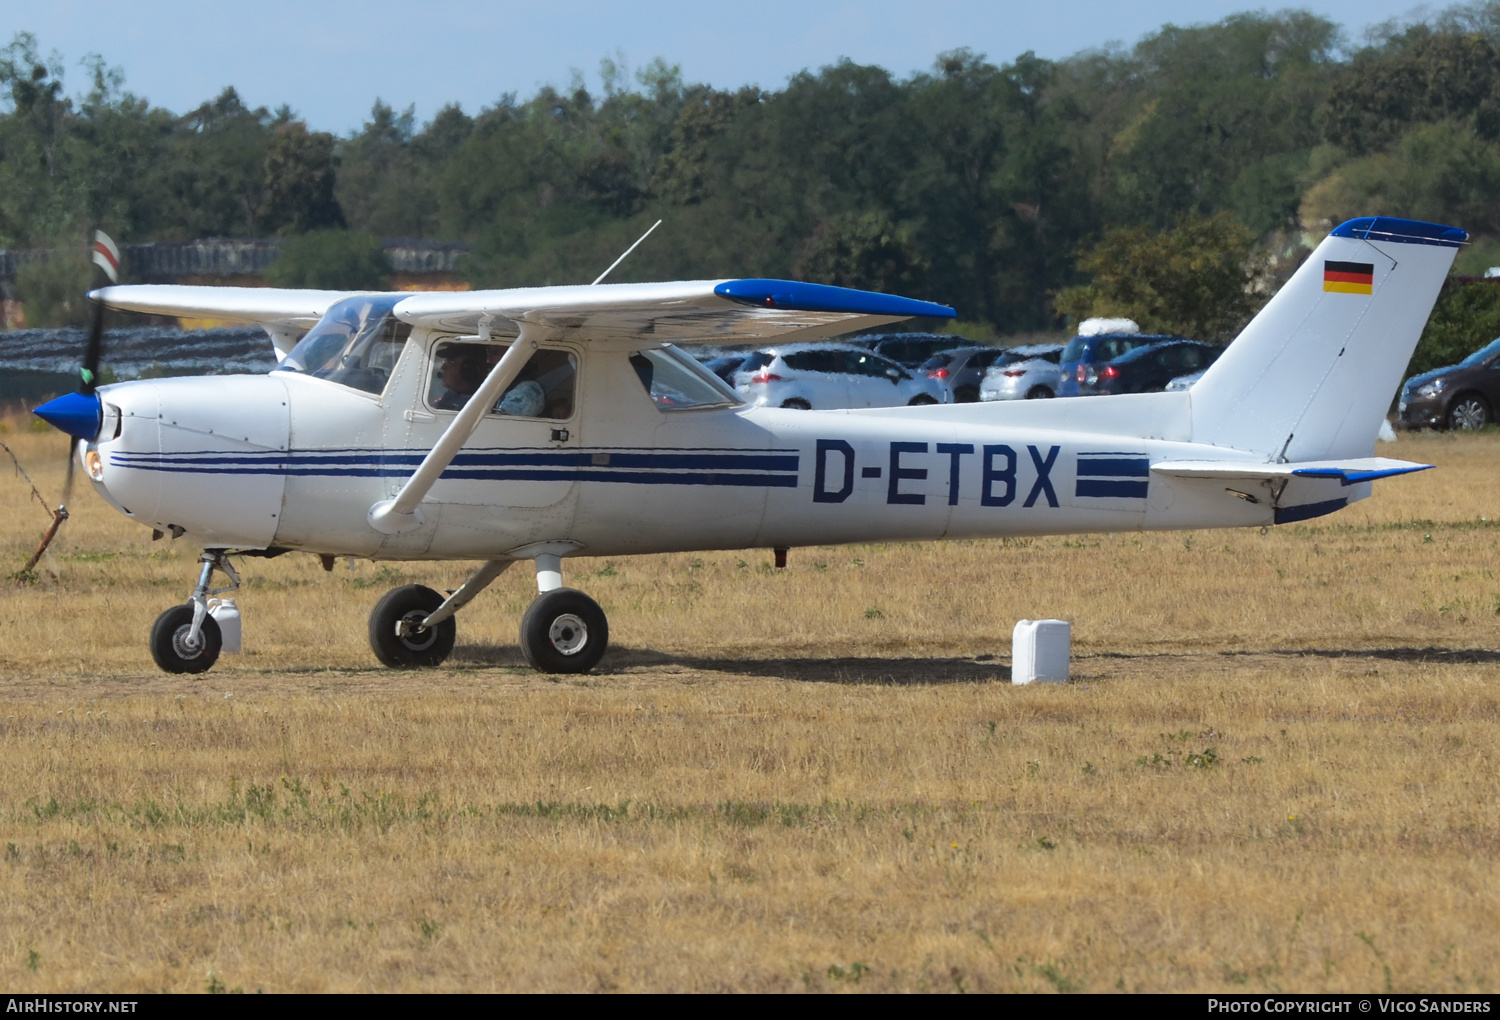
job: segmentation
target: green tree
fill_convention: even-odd
[[[280,287],[344,290],[380,290],[386,286],[390,268],[377,237],[369,232],[322,228],[282,240],[277,258],[266,271],[267,282]]]
[[[335,140],[331,134],[309,131],[304,122],[292,121],[278,126],[269,143],[265,163],[265,189],[262,216],[266,226],[279,232],[292,234],[345,226],[344,216],[335,195],[336,161],[334,152]]]
[[[1360,51],[1338,72],[1319,115],[1327,141],[1357,156],[1384,151],[1416,125],[1445,121],[1460,121],[1490,140],[1500,136],[1500,60],[1492,41],[1477,33],[1454,26],[1445,31],[1428,24],[1416,24]]]
[[[1078,258],[1078,270],[1093,275],[1090,283],[1065,289],[1057,295],[1057,309],[1079,320],[1095,316],[1122,316],[1132,318],[1148,331],[1172,332],[1207,341],[1228,341],[1249,319],[1262,300],[1253,287],[1262,269],[1255,257],[1255,236],[1227,210],[1208,217],[1185,215],[1171,229],[1157,233],[1143,227],[1112,229]]]
[[[1500,192],[1500,144],[1481,138],[1473,127],[1459,120],[1419,125],[1406,132],[1390,152],[1362,157],[1338,166],[1309,189],[1301,202],[1301,220],[1306,228],[1325,232],[1349,217],[1378,214],[1458,224],[1478,234],[1500,230],[1500,210],[1494,199]]]
[[[900,293],[918,293],[925,287],[927,266],[906,231],[896,226],[884,212],[875,212],[837,217],[821,225],[808,240],[793,272],[801,278],[832,285]]]
[[[1407,369],[1407,377],[1432,369],[1455,364],[1481,347],[1500,336],[1500,281],[1464,282],[1450,278],[1444,285]]]
[[[92,309],[86,296],[94,277],[88,246],[84,243],[81,231],[73,231],[53,238],[48,251],[23,263],[18,269],[16,281],[17,296],[25,309],[28,326],[34,328],[52,328],[87,325]]]

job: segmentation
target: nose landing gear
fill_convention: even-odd
[[[178,674],[196,674],[205,672],[215,664],[222,647],[222,636],[217,621],[208,614],[208,597],[236,590],[240,587],[240,579],[225,550],[204,550],[199,559],[201,565],[199,581],[186,604],[172,607],[158,617],[151,630],[150,645],[153,659],[162,671]],[[224,588],[210,589],[209,585],[215,568],[225,574],[231,583]]]
[[[609,645],[607,617],[597,603],[584,593],[561,586],[561,554],[575,547],[546,545],[513,551],[534,560],[539,593],[524,613],[520,629],[520,649],[530,665],[541,673],[584,673],[596,666]],[[438,592],[417,584],[391,589],[376,605],[369,619],[370,644],[379,661],[394,668],[435,668],[445,661],[455,644],[454,614],[516,561],[509,559],[488,561],[445,601]]]

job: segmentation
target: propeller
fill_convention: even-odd
[[[97,436],[102,419],[102,405],[96,393],[101,356],[104,319],[104,303],[95,299],[88,339],[80,372],[80,384],[77,391],[55,399],[35,409],[34,413],[70,436],[66,473],[62,503],[54,515],[58,523],[67,517],[66,505],[70,502],[76,467],[75,449],[78,438],[91,440]],[[95,231],[91,259],[97,268],[96,283],[117,283],[119,278],[119,251],[115,243],[103,231]]]

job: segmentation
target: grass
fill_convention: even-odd
[[[459,616],[459,651],[445,670],[406,675],[377,668],[364,640],[364,616],[386,587],[410,580],[454,588],[460,565],[340,564],[328,574],[308,555],[246,562],[245,651],[199,679],[157,674],[144,645],[151,619],[188,592],[196,550],[157,542],[84,491],[35,582],[0,586],[0,984],[16,990],[316,991],[357,990],[1494,991],[1500,974],[1500,784],[1496,777],[1500,620],[1500,436],[1408,437],[1383,453],[1439,463],[1439,471],[1377,485],[1375,498],[1328,519],[1271,530],[792,550],[789,570],[769,571],[770,551],[577,561],[567,577],[605,604],[617,645],[594,676],[550,679],[530,672],[515,651],[515,625],[533,589],[516,569]],[[1012,623],[1044,615],[1074,622],[1075,683],[1022,689],[1005,683]],[[47,521],[20,478],[0,484],[0,559],[21,566]],[[60,491],[62,442],[11,424],[4,435],[49,499]]]

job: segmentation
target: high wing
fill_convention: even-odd
[[[810,339],[920,316],[953,318],[955,309],[935,303],[840,287],[767,279],[732,280],[546,287],[458,292],[418,292],[394,306],[396,316],[415,325],[473,334],[483,322],[496,335],[518,335],[521,322],[531,323],[538,337],[672,342],[752,343],[768,339]],[[254,322],[268,329],[279,355],[284,356],[298,337],[339,300],[369,292],[161,285],[131,285],[102,288],[89,295],[112,308],[159,314]]]
[[[468,292],[419,293],[395,306],[395,315],[415,325],[473,333],[485,319],[494,333],[515,335],[524,321],[542,329],[551,338],[654,340],[664,342],[751,343],[771,338],[808,339],[894,322],[917,316],[954,318],[955,309],[930,302],[833,286],[763,279],[552,287]]]
[[[289,352],[298,338],[319,320],[336,301],[365,292],[177,285],[123,285],[103,288],[90,293],[89,297],[115,309],[154,314],[255,323],[265,328],[270,335],[279,360]]]

